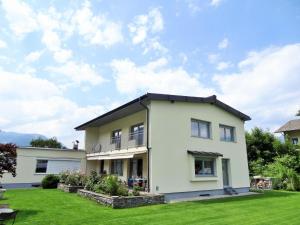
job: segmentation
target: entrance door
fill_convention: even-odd
[[[224,187],[228,187],[229,185],[229,159],[222,159],[222,163],[223,179],[223,185]]]
[[[129,177],[132,178],[139,178],[137,177],[142,178],[143,176],[143,159],[130,159],[130,172]]]

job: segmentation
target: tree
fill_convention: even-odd
[[[39,147],[56,148],[62,148],[63,146],[60,142],[59,143],[55,137],[48,139],[43,139],[39,137],[40,138],[34,139],[30,142],[30,145],[33,147]]]
[[[4,173],[11,173],[14,178],[16,175],[16,166],[17,150],[16,152],[17,146],[13,144],[0,144],[0,177],[2,178]]]
[[[278,157],[290,156],[295,158],[290,158],[282,159],[290,162],[294,160],[295,165],[292,169],[298,172],[300,170],[300,166],[297,166],[299,158],[299,153],[291,143],[287,141],[283,143],[276,137],[271,132],[255,127],[250,132],[246,132],[247,155],[248,155],[249,166],[250,176],[257,175],[262,171],[263,171],[264,167],[269,164],[274,162],[274,160]]]

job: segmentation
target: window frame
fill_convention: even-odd
[[[217,175],[217,169],[216,162],[216,158],[206,157],[196,157],[198,156],[194,157],[193,164],[194,162],[193,166],[194,170],[194,177],[198,178],[203,177],[216,177]],[[205,162],[212,162],[213,164],[213,172],[210,174],[196,174],[196,161],[201,161],[202,167],[205,168]]]
[[[47,159],[36,159],[36,163],[35,172],[37,174],[47,174],[48,165],[48,161],[50,160]],[[45,161],[43,162],[44,164],[46,160],[46,165],[45,172],[41,172],[37,171],[38,169],[39,160],[40,161]]]
[[[227,142],[236,142],[236,128],[233,126],[223,124],[219,124],[219,129],[220,141]],[[227,128],[232,129],[232,136],[230,140],[229,141],[226,137],[226,129],[229,129]],[[226,138],[222,139],[221,131],[221,127],[224,131],[224,137]]]
[[[299,140],[298,137],[292,137],[291,140],[293,145],[298,145],[299,144]]]
[[[143,130],[142,135],[144,135],[144,133],[145,127],[143,122],[137,124],[135,124],[130,127],[129,132],[129,140],[135,140],[135,135],[132,134],[135,134],[135,132],[133,131],[135,127],[138,127],[138,129],[142,126],[143,126]],[[139,135],[140,135],[139,130],[138,133],[136,135]]]
[[[211,122],[203,120],[202,120],[191,118],[191,137],[193,137],[205,139],[212,139],[212,129]],[[208,136],[207,137],[203,136],[201,136],[201,132],[200,125],[201,123],[206,125],[207,127],[207,132]],[[194,135],[193,133],[193,129],[192,127],[193,122],[196,122],[197,123],[197,127],[198,135]]]

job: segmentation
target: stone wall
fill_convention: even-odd
[[[101,204],[112,207],[113,208],[128,208],[142,206],[149,205],[160,204],[164,203],[164,195],[151,195],[151,194],[136,196],[109,196],[89,191],[83,189],[79,189],[77,193],[81,196],[82,196],[95,201]]]
[[[83,189],[83,186],[72,186],[61,183],[59,183],[57,188],[66,192],[71,193],[78,193],[76,192],[80,189]]]

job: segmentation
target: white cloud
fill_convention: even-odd
[[[36,61],[39,60],[39,59],[43,53],[43,51],[32,51],[34,52],[30,52],[25,58],[25,60],[27,63],[31,63]]]
[[[152,36],[163,30],[164,26],[164,23],[163,18],[159,9],[160,8],[155,8],[153,9],[152,9],[146,14],[135,16],[132,22],[128,25],[129,31],[132,39],[132,43],[135,45],[141,44],[144,49],[143,53],[145,54],[152,50],[156,51],[157,52],[164,53],[168,52],[168,49],[162,45],[159,41],[159,40],[158,36]]]
[[[218,47],[220,49],[226,49],[227,48],[229,44],[229,40],[226,38],[223,39],[223,40],[219,42]]]
[[[4,41],[0,39],[0,48],[6,48],[7,46],[6,42],[4,42]]]
[[[78,85],[83,83],[91,85],[97,85],[101,84],[106,81],[105,80],[104,78],[93,69],[91,65],[84,63],[79,63],[71,61],[68,62],[60,66],[52,67],[47,67],[46,70],[50,72],[55,73],[62,75],[66,78],[71,81],[75,84]]]
[[[225,62],[221,61],[223,62],[219,62],[217,65],[216,69],[220,71],[227,69],[233,65],[229,62]]]
[[[210,0],[210,4],[211,6],[218,7],[221,3],[223,0]]]
[[[121,93],[130,94],[134,94],[137,92],[144,92],[148,91],[152,92],[169,93],[177,94],[196,95],[204,95],[205,96],[213,93],[212,89],[208,89],[203,86],[195,76],[190,74],[182,68],[172,68],[168,67],[168,62],[166,58],[161,58],[157,60],[152,61],[147,64],[143,66],[137,66],[135,63],[128,59],[118,60],[113,60],[111,64],[113,70],[115,74],[114,78],[118,89]]]
[[[64,63],[69,60],[72,56],[72,52],[71,50],[61,49],[59,50],[54,52],[54,58],[57,62],[62,63]]]
[[[43,79],[27,74],[18,74],[0,70],[0,97],[1,107],[6,109],[4,110],[0,110],[0,126],[2,130],[8,130],[20,132],[39,133],[47,136],[48,137],[56,136],[60,140],[70,147],[73,140],[78,139],[81,141],[81,147],[83,147],[83,137],[82,133],[74,131],[74,127],[104,112],[111,104],[88,105],[83,107],[68,99],[63,96],[63,92],[53,83],[45,79]]]
[[[264,121],[265,125],[269,124],[269,127],[274,127],[274,121],[282,120],[282,122],[291,118],[300,107],[299,99],[300,95],[299,83],[300,81],[300,44],[294,44],[281,47],[269,48],[259,52],[251,52],[247,57],[239,63],[240,71],[228,74],[221,74],[214,76],[214,80],[219,87],[221,92],[220,97],[226,102],[250,114],[254,119],[254,123],[259,126],[258,121]]]
[[[2,0],[2,6],[5,12],[6,19],[8,20],[10,28],[14,32],[17,37],[22,38],[25,34],[29,33],[38,29],[38,25],[37,22],[34,17],[34,13],[30,6],[24,2],[22,2],[15,0]]]
[[[218,54],[211,53],[209,54],[208,55],[208,62],[212,64],[214,64],[218,62],[220,58],[220,55]]]
[[[104,15],[94,15],[91,9],[91,6],[89,2],[85,2],[81,8],[76,11],[72,18],[72,23],[75,24],[79,34],[87,41],[91,44],[100,45],[107,47],[109,47],[115,44],[123,41],[122,28],[121,24],[116,22],[111,21]]]

